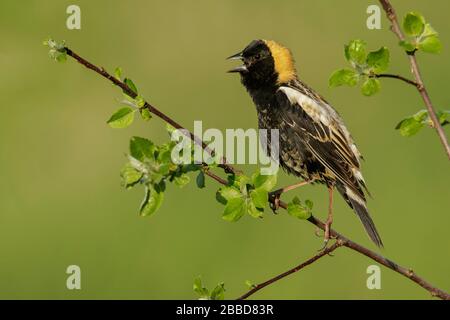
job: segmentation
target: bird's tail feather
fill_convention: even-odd
[[[338,185],[338,189],[344,197],[348,203],[353,209],[358,216],[362,223],[368,235],[373,242],[379,247],[383,247],[383,243],[379,234],[371,217],[370,216],[364,199],[362,199],[348,188]]]

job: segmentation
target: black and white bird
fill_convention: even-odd
[[[360,168],[361,155],[342,119],[329,103],[298,78],[290,50],[274,41],[266,40],[254,40],[242,51],[228,58],[235,60],[242,60],[243,64],[229,71],[240,73],[242,83],[246,88],[253,100],[258,114],[258,125],[260,129],[279,129],[279,163],[286,172],[302,178],[304,182],[284,189],[289,190],[308,183],[321,183],[327,185],[329,192],[329,209],[325,227],[324,240],[326,244],[330,237],[330,229],[333,219],[333,191],[335,187],[358,216],[371,240],[379,247],[383,246],[382,241],[367,208],[365,191],[368,193]]]

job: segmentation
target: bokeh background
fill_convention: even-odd
[[[422,108],[420,96],[414,89],[396,80],[383,79],[381,93],[369,98],[362,96],[357,88],[328,89],[327,82],[331,72],[346,65],[343,55],[343,45],[353,38],[366,39],[372,51],[386,44],[391,50],[391,72],[410,76],[408,61],[400,50],[383,14],[382,30],[366,29],[367,6],[378,2],[357,0],[339,1],[136,1],[21,1],[3,0],[0,5],[0,107],[0,299],[196,299],[191,283],[199,274],[210,288],[220,281],[225,281],[227,299],[235,298],[246,290],[245,281],[259,282],[284,271],[312,255],[322,246],[322,240],[314,235],[314,226],[284,214],[274,215],[266,209],[265,219],[256,220],[246,216],[236,224],[221,220],[222,205],[215,201],[216,182],[208,180],[206,189],[198,190],[193,182],[182,189],[170,184],[163,207],[151,218],[138,217],[138,207],[144,192],[140,187],[127,192],[120,185],[119,171],[125,160],[129,138],[137,134],[161,143],[168,140],[164,124],[157,117],[148,123],[137,121],[127,129],[113,130],[105,122],[118,106],[119,91],[97,75],[70,60],[62,65],[49,59],[41,41],[49,36],[62,40],[83,56],[112,71],[118,65],[133,79],[148,100],[191,129],[195,120],[203,120],[204,128],[250,128],[256,126],[256,114],[250,99],[236,76],[224,73],[232,65],[223,58],[243,48],[250,40],[258,38],[274,39],[290,47],[294,53],[301,78],[325,96],[343,116],[366,159],[363,171],[374,198],[369,205],[386,247],[381,253],[400,264],[411,267],[432,283],[445,290],[450,290],[449,221],[449,165],[435,132],[427,128],[412,138],[403,138],[393,129],[398,121]],[[254,298],[277,299],[429,299],[427,291],[382,266],[382,290],[368,290],[366,268],[375,262],[346,249],[340,249],[334,257],[324,258],[308,268],[261,291]],[[419,54],[419,62],[433,102],[438,108],[449,108],[450,61],[447,48],[450,41],[447,1],[392,1],[400,17],[412,9],[421,12],[440,33],[444,48],[441,55]],[[353,212],[339,198],[336,203],[334,228],[374,250]],[[324,218],[328,194],[323,186],[305,188],[287,195],[287,201],[295,195],[314,200],[317,216]],[[66,267],[72,264],[80,265],[82,274],[82,290],[66,290]],[[82,12],[82,30],[66,30],[68,4],[79,4]],[[281,172],[279,185],[296,181]]]

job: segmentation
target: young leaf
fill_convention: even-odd
[[[268,202],[268,191],[262,188],[257,188],[250,191],[250,197],[253,203],[256,208],[264,209],[266,205]]]
[[[424,17],[420,14],[415,12],[410,12],[404,17],[403,24],[403,28],[406,34],[410,36],[414,36],[416,37],[420,35],[421,35],[424,30],[425,25],[425,21]]]
[[[395,129],[399,130],[401,135],[407,137],[414,135],[420,131],[424,126],[425,125],[428,114],[427,110],[420,110],[420,111],[413,115],[404,119],[399,123],[397,125]]]
[[[362,94],[366,96],[370,96],[376,93],[380,90],[381,86],[379,80],[377,79],[372,78],[368,78],[362,85],[361,90]]]
[[[416,120],[412,117],[404,119],[395,127],[400,131],[401,136],[408,137],[414,135],[420,131],[423,128],[424,124]]]
[[[349,69],[339,69],[341,70],[337,70],[330,76],[329,81],[329,86],[332,88],[343,85],[354,86],[358,83],[359,77],[358,73],[356,71]]]
[[[239,190],[238,190],[233,187],[222,187],[219,191],[222,197],[227,201],[235,198],[239,198],[242,196]]]
[[[245,213],[246,211],[244,198],[240,197],[238,198],[233,198],[227,201],[222,217],[224,220],[233,222],[238,221]]]
[[[137,170],[129,163],[128,163],[122,168],[121,172],[122,184],[128,189],[132,187],[139,182],[143,175],[143,173]]]
[[[352,40],[349,44],[345,46],[345,51],[344,49],[346,59],[350,62],[351,62],[355,63],[359,65],[363,65],[365,63],[366,57],[366,42],[362,40]]]
[[[146,121],[150,120],[152,117],[150,111],[149,112],[148,108],[142,108],[140,109],[139,109],[142,119]]]
[[[311,210],[312,210],[313,206],[313,202],[312,201],[307,199],[306,201],[305,199],[305,204],[308,209]]]
[[[182,187],[189,183],[190,181],[190,177],[188,175],[184,174],[183,174],[179,176],[175,176],[173,181],[174,181],[177,186]]]
[[[138,92],[137,88],[131,79],[127,78],[126,79],[125,77],[124,82],[135,94],[138,94]]]
[[[277,176],[276,174],[272,175],[263,175],[258,171],[252,175],[252,181],[254,185],[255,188],[260,188],[267,191],[271,191],[275,186],[277,182]]]
[[[67,60],[67,51],[65,47],[65,40],[60,43],[59,43],[54,40],[49,38],[50,39],[46,39],[43,43],[44,45],[49,47],[49,54],[50,58],[51,58],[58,62],[63,62]]]
[[[418,43],[418,48],[423,51],[429,53],[436,53],[436,54],[441,52],[442,46],[441,42],[437,35],[432,35],[426,37]]]
[[[403,40],[399,42],[399,45],[407,52],[413,52],[416,48],[416,46],[410,42],[406,40]]]
[[[131,138],[129,147],[131,156],[136,159],[142,162],[146,159],[144,158],[150,159],[154,159],[154,155],[156,148],[152,141],[151,141],[147,139],[135,136]]]
[[[114,77],[118,80],[120,81],[122,76],[122,68],[120,67],[116,67],[114,71]]]
[[[140,215],[143,216],[149,216],[153,214],[156,210],[158,210],[162,203],[164,197],[164,193],[160,190],[161,191],[156,191],[154,187],[150,186],[146,186],[145,193],[145,197],[141,205],[140,211]]]
[[[440,111],[437,111],[437,116],[441,125],[443,126],[449,124],[450,116],[450,110],[444,110]]]
[[[129,107],[123,107],[119,109],[110,117],[110,118],[107,122],[111,128],[124,128],[130,126],[134,119],[134,110]]]
[[[288,205],[287,210],[289,215],[296,217],[300,219],[307,219],[311,217],[311,212],[308,207],[303,206],[297,196],[292,201],[288,203]]]
[[[255,205],[255,204],[251,198],[246,198],[245,201],[245,208],[247,213],[251,216],[255,218],[261,218],[264,211],[264,209],[262,208],[257,208]]]
[[[247,280],[246,279],[245,284],[248,288],[248,289],[252,289],[256,287],[256,285],[249,280]]]
[[[222,282],[215,287],[211,293],[210,298],[212,300],[224,300],[224,294],[225,290],[224,283]]]
[[[367,57],[367,65],[371,68],[374,73],[379,73],[384,72],[388,68],[390,56],[389,51],[386,47],[381,47],[379,50],[370,52]]]
[[[202,171],[200,171],[196,178],[196,183],[198,188],[204,188],[205,186],[205,173]]]
[[[209,290],[205,287],[204,287],[200,276],[198,276],[194,281],[193,288],[194,292],[196,292],[200,297],[200,299],[209,299],[210,295],[209,294]]]

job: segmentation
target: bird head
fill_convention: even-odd
[[[227,58],[231,60],[240,60],[244,63],[228,71],[234,73],[240,73],[243,81],[246,86],[263,86],[268,84],[279,85],[286,83],[296,78],[296,72],[292,55],[289,49],[271,40],[253,40],[245,49],[238,53]]]

